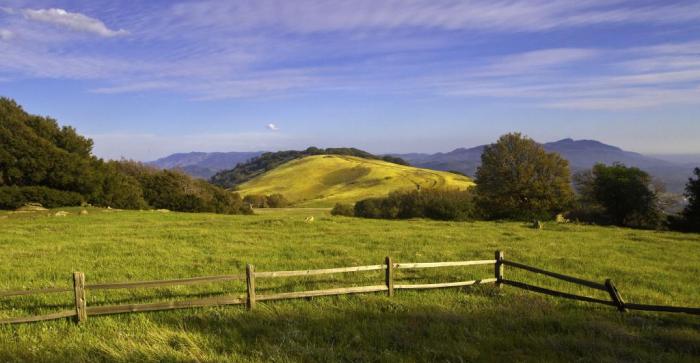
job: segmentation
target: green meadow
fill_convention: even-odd
[[[377,160],[343,155],[316,155],[293,160],[240,185],[238,189],[241,195],[258,194],[267,195],[277,193],[282,194],[298,207],[331,207],[338,203],[354,203],[360,200],[372,197],[383,197],[393,191],[405,189],[414,190],[418,187],[427,188],[445,188],[466,189],[474,185],[470,178],[454,173],[424,169]],[[304,181],[303,183],[290,181]]]
[[[259,303],[251,313],[243,305],[92,317],[79,326],[68,319],[0,327],[0,362],[120,362],[143,361],[184,362],[372,362],[568,361],[589,362],[696,362],[700,360],[700,317],[681,314],[634,312],[622,314],[609,307],[553,298],[505,286],[501,289],[485,286],[418,291],[399,290],[393,298],[380,293]],[[517,222],[442,222],[423,220],[394,221],[331,217],[326,209],[259,210],[253,216],[237,216],[88,209],[88,215],[78,215],[78,209],[62,209],[72,213],[64,217],[53,216],[53,212],[20,213],[0,212],[0,291],[71,285],[72,271],[83,271],[89,283],[160,279],[243,273],[247,262],[255,265],[257,271],[317,268],[378,264],[388,255],[398,262],[421,262],[488,259],[500,248],[509,259],[595,281],[612,278],[627,302],[700,307],[700,235],[566,224],[546,223],[541,231]],[[87,292],[88,306],[179,300],[246,293],[244,280],[199,286]],[[383,283],[383,271],[258,280],[258,294]],[[0,298],[0,318],[49,313],[72,308],[72,293]],[[492,266],[397,271],[397,284],[448,282],[493,276]],[[506,278],[605,299],[603,293],[506,267]],[[313,223],[304,220],[313,215]]]

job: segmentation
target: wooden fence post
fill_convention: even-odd
[[[385,259],[386,269],[385,281],[388,291],[388,296],[391,297],[394,295],[394,283],[393,279],[394,269],[393,263],[390,257],[388,255]]]
[[[254,266],[250,264],[247,264],[246,269],[247,294],[247,299],[246,303],[248,310],[254,310],[256,301],[255,290],[255,277]]]
[[[73,272],[73,280],[74,292],[76,315],[76,323],[81,323],[87,320],[87,316],[86,306],[85,289],[85,277],[84,273],[80,272]]]
[[[504,255],[503,251],[497,250],[495,253],[495,261],[496,259],[495,268],[495,273],[494,277],[496,278],[496,285],[499,289],[500,288],[502,287],[502,283],[504,276],[504,264],[503,266]]]
[[[627,310],[625,306],[625,303],[621,296],[619,292],[616,288],[614,284],[611,279],[606,279],[605,284],[605,285],[610,296],[613,301],[617,306],[618,310],[621,312],[626,312]]]

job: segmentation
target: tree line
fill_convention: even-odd
[[[37,202],[47,207],[71,206],[84,204],[125,209],[141,209],[154,208],[188,212],[208,212],[234,214],[252,212],[239,196],[201,180],[197,180],[177,171],[158,170],[133,161],[105,161],[92,155],[93,141],[78,134],[74,128],[60,125],[52,118],[28,114],[15,102],[6,98],[0,98],[0,209],[15,209],[27,203]]]
[[[353,206],[338,203],[332,211],[333,215],[349,215],[368,218],[400,219],[405,218],[429,218],[441,220],[507,219],[516,220],[549,220],[557,217],[587,223],[649,229],[669,228],[684,231],[700,231],[700,168],[695,169],[695,178],[689,180],[685,195],[689,202],[681,214],[669,215],[663,212],[662,186],[654,181],[650,175],[641,169],[620,164],[607,165],[597,164],[591,170],[571,176],[568,161],[556,153],[547,153],[540,144],[518,133],[503,135],[497,142],[486,147],[482,155],[482,163],[476,174],[476,187],[465,190],[434,190],[428,189],[394,192],[383,198],[371,198],[359,201]]]

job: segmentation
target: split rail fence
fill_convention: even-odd
[[[253,265],[247,264],[245,275],[226,275],[164,280],[92,284],[87,284],[84,272],[73,272],[73,286],[39,289],[0,292],[0,298],[53,293],[73,292],[74,302],[74,309],[43,315],[2,319],[0,324],[17,324],[73,317],[77,323],[84,322],[88,316],[154,311],[230,305],[246,305],[249,310],[254,309],[257,302],[277,300],[364,293],[384,292],[393,297],[395,290],[406,289],[426,289],[460,287],[492,283],[499,287],[506,285],[552,296],[615,307],[620,311],[635,310],[682,313],[700,315],[700,308],[637,304],[626,303],[612,281],[608,279],[603,283],[596,282],[548,271],[505,259],[502,251],[496,251],[495,258],[490,260],[419,263],[395,263],[390,257],[386,257],[384,264],[376,265],[306,270],[257,272]],[[191,300],[135,304],[100,306],[86,306],[86,291],[118,289],[133,289],[202,284],[230,281],[246,280],[246,294],[238,297],[228,296],[209,297]],[[379,270],[385,270],[384,284],[377,285],[267,294],[261,295],[256,294],[256,279],[262,279],[319,275]],[[468,266],[494,265],[494,277],[477,280],[423,284],[394,284],[394,271],[398,269],[414,269]],[[557,291],[504,278],[504,266],[528,271],[608,293],[610,300],[606,300]]]

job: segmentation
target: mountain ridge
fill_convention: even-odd
[[[675,193],[682,193],[685,185],[694,168],[700,166],[700,155],[690,154],[675,159],[672,155],[659,156],[643,154],[626,150],[597,140],[564,138],[553,142],[541,143],[548,152],[557,152],[569,161],[573,172],[588,169],[598,162],[609,164],[620,162],[626,165],[638,167],[648,172],[666,184],[668,190]],[[255,157],[262,155],[265,152],[192,152],[173,154],[148,163],[159,168],[178,168],[191,175],[207,179],[219,172],[232,169],[239,163],[244,163]],[[385,155],[402,157],[413,166],[444,171],[456,171],[473,177],[480,163],[485,144],[472,147],[460,147],[451,151],[434,153],[390,153]]]
[[[215,174],[220,171],[234,168],[237,164],[246,162],[255,157],[262,155],[264,151],[246,152],[200,152],[194,151],[185,153],[176,153],[145,163],[148,165],[163,169],[179,169],[192,176],[205,179],[209,179]]]
[[[595,140],[564,138],[564,139],[540,144],[549,152],[556,152],[569,161],[572,172],[576,172],[589,169],[597,163],[612,164],[617,162],[643,169],[663,182],[669,191],[676,193],[682,193],[687,180],[692,174],[692,168],[687,164],[680,164],[630,151]],[[458,148],[449,152],[429,154],[414,153],[404,154],[390,154],[404,159],[415,166],[438,170],[451,170],[461,172],[469,176],[474,176],[481,161],[481,155],[486,144],[469,148]]]

